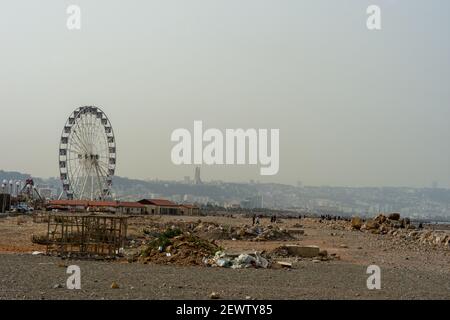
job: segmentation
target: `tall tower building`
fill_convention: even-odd
[[[196,166],[198,167],[195,167],[194,183],[197,185],[202,183],[200,175],[200,167]]]

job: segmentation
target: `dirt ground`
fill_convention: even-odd
[[[46,223],[34,223],[31,217],[0,217],[0,299],[208,299],[210,293],[215,291],[224,299],[306,299],[450,299],[450,253],[448,249],[430,246],[420,246],[401,241],[388,235],[378,235],[348,230],[339,222],[334,224],[320,223],[318,219],[282,220],[277,226],[287,229],[301,227],[306,233],[288,241],[265,241],[217,240],[218,244],[229,252],[269,251],[279,246],[288,244],[315,245],[341,258],[330,261],[313,261],[309,259],[301,259],[295,262],[292,269],[235,269],[211,267],[144,264],[136,262],[116,261],[111,262],[66,260],[53,257],[31,255],[31,251],[45,251],[45,247],[31,243],[31,235],[45,234],[47,227]],[[172,223],[201,221],[236,226],[251,225],[251,219],[240,217],[193,217],[166,216],[129,219],[129,236],[139,235],[147,224],[155,221]],[[82,290],[67,290],[65,284],[68,276],[65,267],[74,264],[81,267]],[[368,266],[374,264],[381,268],[381,290],[368,290],[366,283],[369,276],[366,272]],[[262,219],[262,226],[270,225],[269,219]],[[119,285],[119,289],[110,289],[113,281]]]

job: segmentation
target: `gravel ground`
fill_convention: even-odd
[[[245,299],[247,295],[255,299],[450,299],[450,281],[448,273],[432,273],[406,267],[382,267],[382,290],[368,290],[366,286],[366,267],[341,261],[314,263],[310,261],[301,261],[296,269],[287,270],[257,269],[236,270],[219,268],[166,266],[131,263],[92,261],[70,261],[52,257],[23,254],[0,254],[0,299],[207,299],[212,291],[218,292],[223,299]],[[81,266],[81,290],[68,290],[65,285],[68,276],[65,267],[72,264]],[[111,289],[113,280],[119,285],[119,289]]]
[[[41,246],[32,244],[30,240],[31,234],[41,234],[46,231],[47,224],[33,223],[31,217],[8,217],[0,219],[0,299],[208,299],[211,292],[219,292],[221,299],[244,299],[248,296],[254,299],[450,299],[450,250],[411,243],[397,238],[347,230],[344,223],[319,223],[318,219],[285,220],[279,225],[289,228],[300,222],[306,234],[292,241],[217,241],[226,251],[239,252],[271,250],[284,244],[316,245],[332,254],[338,255],[340,260],[314,262],[308,258],[294,263],[294,269],[251,269],[237,270],[222,268],[192,267],[167,265],[146,265],[139,263],[92,261],[70,261],[48,256],[34,256],[29,253],[34,250],[46,250]],[[166,221],[197,221],[199,217],[164,217],[157,218],[149,217],[131,220],[129,233],[138,235],[149,220]],[[70,290],[66,288],[67,275],[66,270],[67,265],[78,265],[81,269],[81,290]],[[373,264],[381,267],[381,290],[368,290],[366,284],[367,279],[366,268]],[[240,226],[249,223],[249,219],[222,217],[201,217],[202,221],[212,221],[222,224]],[[114,281],[120,286],[112,290],[111,285]],[[263,219],[263,224],[270,224]]]

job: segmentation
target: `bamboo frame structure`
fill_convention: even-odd
[[[120,254],[120,250],[125,244],[127,229],[127,216],[76,214],[51,214],[48,218],[47,241],[47,254],[55,254],[60,256],[102,258],[111,258]]]

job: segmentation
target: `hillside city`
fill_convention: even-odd
[[[347,187],[312,186],[277,184],[251,181],[247,183],[234,183],[219,181],[202,181],[200,177],[200,171],[197,167],[193,178],[186,177],[181,181],[147,180],[141,180],[118,177],[113,177],[113,194],[115,199],[126,201],[134,201],[145,198],[163,198],[179,203],[193,203],[205,207],[220,207],[226,209],[272,209],[295,213],[328,214],[346,216],[372,216],[380,212],[398,212],[413,219],[422,219],[441,222],[450,221],[450,189],[439,188],[435,186],[425,188],[395,187],[367,187],[363,188]],[[8,172],[0,170],[0,181],[24,181],[29,178],[33,178],[41,195],[48,199],[56,199],[61,191],[61,184],[59,178],[51,178],[45,179],[32,177],[28,174],[24,174],[17,172]]]

